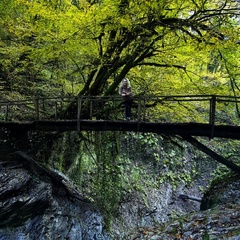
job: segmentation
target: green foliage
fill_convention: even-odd
[[[83,194],[94,200],[94,201],[100,208],[104,214],[106,227],[110,226],[111,222],[117,214],[117,208],[120,202],[132,192],[138,192],[147,206],[148,203],[146,196],[148,189],[153,188],[158,189],[163,184],[167,182],[173,185],[173,187],[177,187],[179,183],[190,184],[192,179],[191,172],[189,171],[191,163],[185,159],[185,146],[170,139],[168,140],[153,134],[135,134],[131,133],[127,134],[108,132],[103,132],[89,133],[87,132],[80,135],[72,133],[66,133],[61,136],[61,141],[58,140],[51,157],[48,162],[50,166],[68,175],[79,187]]]
[[[192,172],[189,170],[193,163],[188,161],[186,157],[186,146],[178,141],[178,139],[170,139],[168,140],[160,136],[151,133],[147,134],[133,134],[135,141],[134,146],[138,148],[141,156],[132,156],[133,160],[141,159],[140,166],[147,176],[143,178],[148,180],[144,184],[151,186],[159,187],[162,183],[169,182],[175,187],[181,182],[187,185],[191,182],[192,178]],[[143,177],[144,175],[142,172],[141,174]]]
[[[117,139],[119,134],[104,132],[102,133],[96,133],[94,136],[94,148],[91,150],[94,150],[93,154],[94,160],[94,168],[88,167],[88,173],[90,173],[92,177],[91,178],[92,183],[90,187],[92,190],[93,197],[98,205],[101,209],[105,217],[105,223],[107,228],[109,227],[112,220],[116,215],[116,211],[124,190],[124,183],[122,177],[123,170],[122,163],[118,155],[118,143]],[[84,165],[87,166],[88,164]]]
[[[211,144],[208,144],[211,149],[219,154],[225,158],[229,161],[232,162],[237,165],[240,166],[240,162],[239,158],[240,152],[238,147],[239,143],[240,142],[236,140],[216,139],[211,141]],[[233,174],[225,165],[218,164],[215,169],[215,170],[211,172],[211,176],[213,180],[211,184],[212,185],[213,185],[219,181],[223,181],[220,179],[223,179],[227,178]]]
[[[94,200],[104,214],[106,227],[109,228],[112,220],[116,217],[118,207],[120,202],[127,198],[130,193],[137,192],[147,206],[148,204],[146,194],[149,189],[159,189],[163,184],[170,183],[174,190],[181,184],[187,186],[193,183],[196,177],[218,177],[228,170],[224,167],[220,167],[213,171],[218,165],[209,159],[204,160],[203,155],[196,151],[194,152],[179,139],[156,135],[151,133],[147,134],[100,132],[93,133],[89,132],[85,132],[80,135],[72,133],[63,135],[61,144],[58,143],[50,162],[51,165],[67,174],[79,187],[83,194]],[[219,146],[214,150],[227,154],[236,161],[235,157],[240,156],[234,145],[238,143],[233,141],[230,146],[228,141],[224,146],[224,142],[218,143],[211,141],[208,147]],[[208,168],[209,172],[201,172],[202,170]]]
[[[217,94],[226,95],[239,95],[239,53],[239,19],[238,1],[200,1],[176,0],[126,1],[126,4],[118,0],[89,1],[85,0],[75,1],[67,0],[57,1],[35,0],[31,1],[21,0],[3,0],[0,4],[0,80],[11,91],[1,95],[1,98],[13,99],[34,96],[93,95],[115,95],[120,81],[127,75],[131,81],[135,95]],[[158,187],[168,180],[175,188],[180,181],[188,185],[195,173],[190,169],[190,163],[186,153],[186,146],[178,139],[163,138],[152,134],[123,134],[109,133],[83,134],[63,133],[54,146],[54,150],[48,162],[51,166],[62,171],[72,177],[83,191],[98,202],[110,222],[116,211],[116,207],[125,193],[137,190],[144,194],[146,187]],[[180,103],[167,102],[145,110],[151,121],[176,121],[184,118],[188,121],[209,121],[201,113],[209,107],[207,103]],[[225,109],[225,105],[221,103],[219,112],[215,119],[228,122],[230,114],[234,114],[238,106],[232,105]],[[237,145],[233,144],[229,147],[224,147],[222,151],[237,161],[239,155]],[[116,108],[110,115],[117,115],[120,110]],[[238,123],[238,118],[235,118],[231,123]]]
[[[12,90],[20,92],[25,95],[46,95],[78,94],[95,95],[114,94],[121,79],[127,74],[132,81],[136,94],[146,94],[219,93],[228,93],[232,91],[238,91],[238,81],[237,77],[239,73],[238,65],[238,42],[239,25],[237,19],[237,2],[233,1],[226,4],[222,2],[203,1],[159,1],[159,0],[136,2],[131,0],[124,4],[117,0],[111,0],[97,1],[90,3],[86,0],[76,1],[65,0],[61,1],[36,1],[12,0],[10,1],[2,1],[0,5],[1,18],[0,45],[0,78],[8,84]]]
[[[82,155],[78,155],[81,148],[80,140],[78,134],[76,133],[67,132],[62,134],[58,137],[58,141],[53,143],[55,144],[54,145],[49,158],[48,160],[48,164],[53,168],[64,173],[72,172],[71,171],[72,167],[78,167],[79,162],[78,162]]]

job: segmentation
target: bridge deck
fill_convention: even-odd
[[[240,127],[236,126],[218,125],[213,127],[211,124],[193,123],[153,123],[149,122],[125,121],[87,120],[80,120],[80,123],[76,120],[60,120],[56,121],[52,120],[53,121],[43,121],[21,122],[0,122],[0,128],[6,128],[10,130],[17,131],[31,131],[35,130],[42,131],[51,131],[51,132],[55,131],[59,132],[70,131],[116,131],[139,132],[150,132],[154,133],[170,135],[193,136],[204,136],[210,138],[216,137],[219,138],[223,138],[240,139]]]

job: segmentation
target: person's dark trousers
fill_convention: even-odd
[[[131,114],[132,101],[133,102],[132,100],[129,101],[124,101],[125,111],[125,116],[126,120],[130,120]]]

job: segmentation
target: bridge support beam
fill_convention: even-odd
[[[227,167],[233,171],[237,173],[240,173],[240,167],[232,162],[226,159],[210,149],[198,141],[194,138],[190,136],[182,136],[183,139],[187,141],[200,150],[210,156],[217,161],[223,164]]]

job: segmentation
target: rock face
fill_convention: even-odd
[[[174,190],[171,185],[165,184],[162,189],[156,192],[150,189],[146,198],[147,204],[143,203],[138,194],[130,196],[121,203],[118,210],[122,217],[113,221],[111,238],[104,232],[103,220],[100,213],[88,199],[84,197],[66,177],[55,171],[45,169],[24,153],[16,151],[15,155],[7,157],[0,157],[0,240],[46,240],[50,239],[75,240],[104,240],[115,239],[119,240],[148,239],[156,240],[189,239],[228,239],[235,240],[240,239],[240,179],[237,175],[214,184],[204,196],[200,208],[200,203],[189,198],[182,199],[178,198],[183,193],[189,196],[202,197],[196,188],[187,190],[183,185]],[[179,217],[169,221],[169,215],[175,212]]]
[[[8,158],[8,160],[0,159],[0,240],[37,239],[67,239],[88,240],[109,239],[103,231],[102,215],[93,207],[93,204],[83,197],[75,190],[68,186],[66,178],[63,182],[63,178],[55,173],[40,171],[36,174],[29,170],[35,163],[26,162],[23,158],[14,156],[14,158]]]
[[[206,192],[202,200],[201,206],[201,210],[205,210],[213,208],[217,206],[228,206],[234,204],[240,205],[240,179],[239,175],[236,174],[234,175],[227,176],[220,180],[214,184],[212,184],[211,188]]]
[[[240,240],[240,175],[231,176],[229,178],[225,178],[217,183],[214,183],[212,186],[204,196],[201,205],[202,211],[196,211],[189,214],[185,214],[171,221],[169,221],[164,224],[157,224],[153,227],[149,227],[145,226],[138,228],[125,237],[126,240],[135,239],[162,240],[161,239],[167,240],[178,239],[188,240],[187,239],[199,240],[203,239],[214,240],[218,239],[227,240]]]
[[[142,198],[142,197],[139,193],[135,192],[127,199],[119,205],[118,211],[120,216],[113,222],[112,227],[115,231],[111,235],[113,239],[131,240],[134,239],[160,239],[158,240],[167,239],[162,236],[161,239],[159,235],[163,229],[162,224],[167,223],[173,216],[177,216],[189,213],[190,212],[198,212],[200,208],[200,202],[186,199],[185,201],[179,197],[183,192],[191,196],[192,194],[201,198],[200,193],[197,187],[187,189],[184,185],[180,185],[177,189],[173,189],[171,185],[167,183],[161,185],[161,189],[146,189],[146,194],[145,203]],[[152,233],[155,238],[148,238]],[[172,240],[176,238],[168,238]],[[158,225],[161,225],[158,229]],[[136,232],[133,230],[136,229]]]

